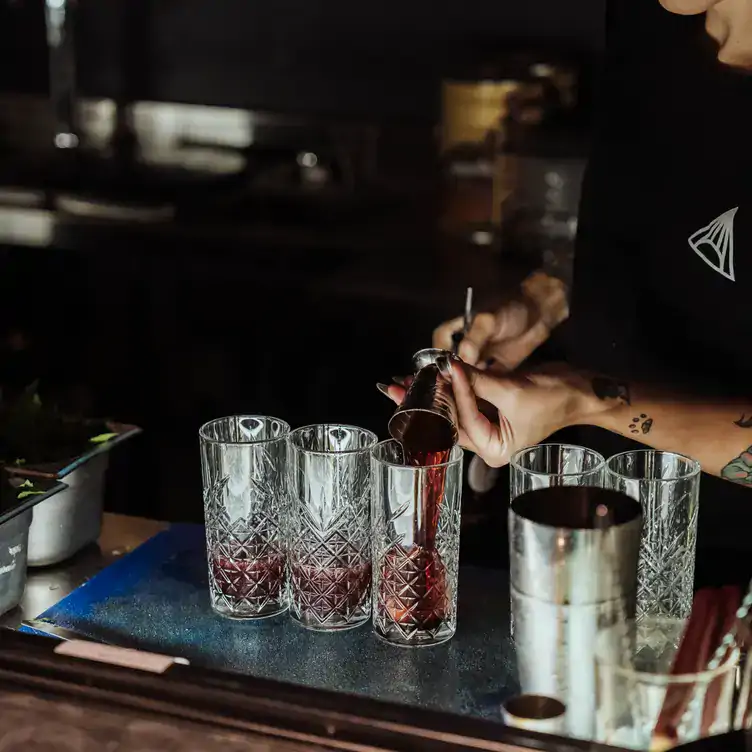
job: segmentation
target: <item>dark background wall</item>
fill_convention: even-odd
[[[433,0],[268,0],[79,0],[79,77],[82,91],[96,96],[126,92],[137,98],[254,107],[276,110],[419,119],[435,117],[438,79],[468,60],[491,57],[508,42],[529,42],[589,53],[601,44],[604,0],[468,0],[438,3]],[[47,76],[42,0],[0,0],[0,90],[45,91]]]

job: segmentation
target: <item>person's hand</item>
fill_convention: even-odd
[[[548,366],[524,374],[498,375],[477,369],[457,361],[449,361],[443,371],[451,379],[457,408],[459,439],[461,446],[475,453],[490,467],[504,466],[518,450],[541,442],[560,429],[575,423],[588,414],[593,396],[588,380],[564,364]],[[395,403],[400,404],[406,391],[397,383],[382,389]],[[478,404],[479,399],[493,406],[498,416],[488,416],[486,410],[480,411]]]
[[[470,329],[459,345],[458,355],[466,363],[484,370],[489,363],[494,371],[510,371],[515,369],[539,346],[548,338],[552,329],[568,317],[568,309],[565,285],[559,280],[538,271],[523,282],[520,295],[504,304],[494,313],[479,313],[474,316]],[[463,318],[459,317],[441,325],[433,332],[433,347],[452,350],[452,334],[462,330]]]

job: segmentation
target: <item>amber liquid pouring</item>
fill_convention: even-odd
[[[446,615],[447,587],[445,567],[435,546],[438,523],[445,491],[446,469],[454,444],[454,436],[451,425],[447,420],[433,413],[415,413],[403,437],[402,446],[406,465],[427,468],[416,476],[415,498],[419,500],[412,546],[401,550],[390,550],[385,557],[380,578],[381,602],[387,610],[389,618],[405,627],[417,630],[432,630],[440,626]]]

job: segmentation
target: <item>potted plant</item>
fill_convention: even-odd
[[[38,383],[34,382],[10,403],[0,406],[0,460],[10,474],[29,479],[65,480],[66,489],[35,507],[29,535],[28,566],[46,566],[65,560],[99,537],[103,510],[104,480],[108,462],[108,451],[141,431],[135,426],[98,419],[87,419],[63,414],[54,407],[45,405],[39,395]]]
[[[0,615],[18,606],[25,592],[29,533],[34,507],[49,500],[52,496],[65,490],[66,485],[56,480],[47,478],[26,478],[18,475],[0,471]]]

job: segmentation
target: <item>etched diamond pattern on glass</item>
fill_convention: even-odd
[[[288,424],[275,418],[263,416],[233,416],[208,422],[200,430],[205,519],[211,605],[217,613],[232,618],[263,618],[286,610],[285,573],[286,557],[283,526],[288,510],[284,470],[286,465]]]
[[[372,457],[373,477],[372,509],[373,543],[373,624],[375,633],[393,644],[407,647],[435,645],[450,639],[456,631],[463,451],[458,446],[452,450],[449,461],[441,465],[419,467],[403,465],[402,449],[397,441],[386,441],[376,446]],[[436,510],[426,510],[426,486],[436,484]],[[428,530],[434,524],[435,531]]]
[[[696,461],[678,454],[653,450],[639,450],[616,455],[607,461],[606,485],[627,494],[641,502],[643,510],[643,527],[638,568],[637,620],[648,617],[688,618],[692,606],[699,506],[699,486],[700,466]]]
[[[309,629],[334,630],[357,627],[370,617],[371,554],[370,549],[370,449],[377,441],[375,434],[357,427],[341,425],[316,425],[298,429],[290,435],[289,485],[291,502],[291,513],[288,520],[290,615]]]

